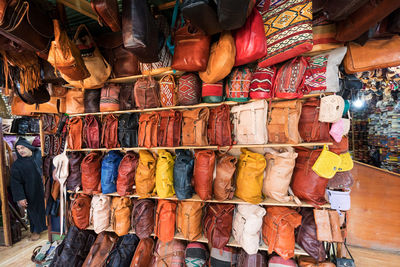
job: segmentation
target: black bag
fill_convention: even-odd
[[[206,34],[211,35],[222,31],[221,25],[219,24],[216,10],[216,6],[213,0],[183,0],[181,9],[184,17],[189,20],[191,24],[203,30]],[[237,20],[234,17],[233,20]]]
[[[90,113],[99,112],[100,110],[100,102],[101,92],[101,88],[96,89],[84,90],[84,109],[85,113]]]
[[[18,83],[14,89],[15,93],[21,98],[21,100],[27,104],[31,105],[36,104],[42,104],[48,102],[50,99],[50,95],[46,87],[46,84],[42,84],[37,88],[31,90],[27,90],[23,92],[21,90],[19,85]]]
[[[138,137],[139,117],[139,113],[126,113],[121,115],[120,115],[118,119],[118,139],[121,146],[122,147],[137,147],[138,143]]]
[[[69,177],[68,175],[66,186],[67,190],[70,190],[75,191],[76,188],[81,187],[81,163],[85,155],[84,153],[77,151],[73,152],[69,152],[68,154],[69,164]]]
[[[193,189],[191,181],[193,176],[194,160],[192,155],[189,150],[184,150],[180,149],[176,151],[176,157],[174,167],[174,188],[176,195],[179,200],[192,198],[193,193]]]
[[[129,234],[122,236],[118,241],[116,246],[110,253],[107,259],[106,263],[106,267],[129,267],[134,254],[136,249],[139,242],[139,238],[134,234]]]
[[[392,33],[400,33],[400,9],[397,9],[389,15],[388,20],[388,28],[387,30]]]
[[[238,0],[234,1],[228,0],[218,0],[217,3],[218,7],[217,12],[218,10],[218,19],[221,26],[223,30],[232,30],[237,29],[243,26],[246,21],[248,8],[249,4],[249,0]]]

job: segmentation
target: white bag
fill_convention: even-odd
[[[336,191],[327,189],[327,193],[329,201],[331,205],[331,209],[345,211],[350,210],[351,202],[350,194],[351,190],[345,191]]]
[[[110,196],[102,195],[94,195],[91,202],[90,218],[90,222],[92,223],[95,233],[99,233],[107,229],[110,225],[111,202],[111,198]]]
[[[341,96],[337,95],[330,95],[321,98],[320,107],[319,117],[319,121],[332,123],[338,121],[342,116],[344,109],[345,105],[344,100]]]

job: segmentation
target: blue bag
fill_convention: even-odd
[[[178,149],[180,150],[176,150],[176,156],[174,168],[174,188],[176,195],[179,200],[191,198],[193,194],[193,188],[191,182],[193,174],[194,162],[194,158],[189,150],[184,150]]]
[[[102,161],[101,172],[101,185],[102,193],[104,194],[113,193],[117,191],[116,188],[116,181],[118,174],[118,168],[123,156],[120,152],[116,151],[110,151],[110,152],[106,154]]]

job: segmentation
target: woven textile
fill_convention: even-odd
[[[180,105],[193,105],[199,103],[199,99],[201,94],[201,81],[199,77],[195,74],[193,73],[189,73],[184,75],[179,79],[178,98],[178,101]]]
[[[271,5],[268,11],[263,14],[264,27],[268,46],[268,55],[260,60],[260,67],[265,67],[282,62],[286,60],[311,50],[313,46],[312,23],[312,0],[281,0],[279,1],[271,1]]]
[[[258,67],[253,74],[250,86],[250,97],[254,99],[260,99],[271,98],[273,93],[272,88],[273,90],[273,85],[275,77],[276,72],[276,68],[275,67],[271,67],[263,68]]]
[[[166,75],[161,78],[159,82],[160,88],[160,96],[161,104],[163,107],[170,106],[174,106],[177,104],[176,95],[176,88],[174,78],[172,75]]]
[[[243,67],[238,67],[233,69],[233,70],[228,77],[228,79],[225,85],[226,100],[231,101],[243,102],[249,100],[249,91],[252,74],[249,68],[241,66]]]
[[[219,81],[219,82],[212,84],[207,83],[203,83],[202,88],[202,98],[203,102],[210,103],[221,102],[223,99],[223,81]]]
[[[326,69],[328,61],[328,55],[318,55],[320,56],[315,56],[310,58],[308,62],[309,63],[305,76],[305,86],[311,91],[321,90],[326,90]]]
[[[304,83],[304,76],[307,66],[307,60],[303,57],[299,57],[287,62],[280,68],[277,74],[274,87],[274,95],[275,97],[288,99],[299,98],[303,96],[302,90]]]

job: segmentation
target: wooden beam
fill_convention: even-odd
[[[57,2],[62,4],[70,8],[71,8],[80,13],[97,21],[98,21],[98,17],[96,13],[93,10],[90,3],[88,1],[84,0],[57,0]]]

